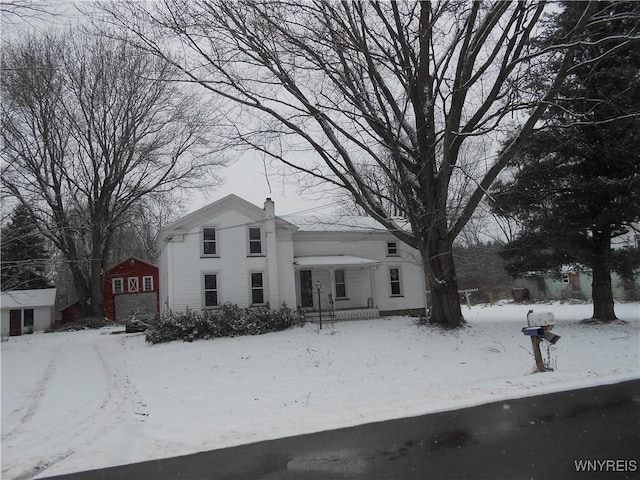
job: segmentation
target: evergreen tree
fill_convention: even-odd
[[[524,227],[517,239],[506,246],[503,254],[509,261],[508,268],[512,274],[544,270],[566,264],[585,264],[593,270],[592,296],[594,305],[593,318],[604,320],[615,319],[611,279],[612,268],[617,264],[617,252],[611,248],[612,239],[629,232],[640,218],[640,97],[640,45],[631,41],[620,44],[613,55],[603,56],[612,36],[632,36],[640,30],[640,2],[600,2],[598,6],[602,15],[596,15],[579,50],[577,61],[563,89],[563,100],[547,111],[552,127],[533,134],[518,157],[510,180],[498,183],[494,190],[494,212],[519,220]],[[561,38],[583,10],[574,2],[568,2],[559,18],[556,35]],[[627,271],[640,263],[638,251],[626,254],[625,266]]]
[[[3,291],[16,290],[50,288],[50,281],[46,277],[46,265],[50,257],[45,238],[39,233],[34,219],[26,206],[20,204],[13,212],[9,225],[2,229],[1,237],[1,285]]]

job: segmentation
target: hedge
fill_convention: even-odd
[[[197,311],[189,310],[184,313],[171,313],[162,316],[158,322],[147,330],[145,335],[146,341],[153,344],[181,340],[189,342],[200,339],[209,339],[221,337],[231,337],[247,335],[256,335],[283,330],[304,324],[304,317],[300,314],[284,305],[278,310],[272,310],[267,307],[257,307],[241,308],[234,304],[224,303],[217,310]]]

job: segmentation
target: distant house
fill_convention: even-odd
[[[564,265],[558,273],[532,272],[527,275],[516,280],[514,285],[519,289],[526,289],[529,298],[536,300],[544,300],[555,299],[559,300],[570,299],[588,300],[592,298],[592,289],[593,275],[590,267],[583,265]],[[611,272],[612,293],[615,300],[622,301],[640,300],[640,270],[637,270],[633,279],[625,279],[615,272]],[[634,227],[625,234],[612,238],[611,245],[613,250],[629,248],[635,249],[640,248],[640,224],[634,224]]]
[[[49,289],[25,290],[2,292],[0,298],[0,308],[2,336],[15,336],[49,329],[52,325],[54,317],[54,310],[56,295],[56,288]]]
[[[559,274],[552,274],[541,272],[533,272],[515,281],[515,286],[521,289],[526,289],[529,298],[536,300],[559,299],[575,299],[586,300],[592,298],[592,287],[593,277],[591,269],[584,265],[565,265],[560,270]],[[611,273],[612,294],[615,300],[629,301],[640,299],[640,270],[636,270],[634,279],[625,279],[615,272]],[[634,224],[634,228],[630,230],[625,234],[612,238],[611,245],[613,250],[632,248],[630,249],[640,249],[640,224]]]
[[[564,300],[569,299],[588,300],[592,298],[592,288],[593,276],[591,271],[587,266],[563,266],[558,275],[532,273],[515,281],[515,286],[522,289],[527,289],[528,297],[534,300]],[[640,293],[640,272],[636,272],[635,281],[631,282],[623,280],[615,271],[611,273],[612,291],[614,299],[621,301],[638,300]]]
[[[112,320],[123,320],[133,313],[157,313],[159,309],[159,279],[157,266],[134,257],[131,257],[112,267],[105,273],[103,287],[103,298],[106,317]],[[67,323],[81,317],[83,313],[78,301],[62,309],[62,322]]]
[[[323,313],[338,319],[365,318],[397,313],[425,313],[425,293],[424,278],[417,251],[404,244],[370,217],[276,217],[274,201],[266,199],[263,209],[235,195],[229,195],[166,226],[159,234],[160,309],[175,311],[215,309],[227,301],[243,307],[266,306],[277,309],[284,303],[311,316]]]

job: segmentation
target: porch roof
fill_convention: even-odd
[[[319,255],[317,256],[305,256],[295,257],[293,262],[294,266],[303,267],[323,266],[326,267],[333,266],[340,267],[377,265],[381,263],[380,261],[372,259],[348,255]]]

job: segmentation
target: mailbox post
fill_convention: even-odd
[[[531,338],[532,345],[537,371],[540,372],[548,371],[544,364],[540,350],[540,343],[545,340],[554,345],[561,337],[551,332],[554,325],[554,315],[550,312],[545,312],[534,314],[531,309],[527,314],[527,326],[522,329],[523,334]]]
[[[318,298],[319,318],[319,325],[320,331],[322,328],[322,316],[321,295],[321,285],[320,281],[316,281],[316,287],[318,294]]]

